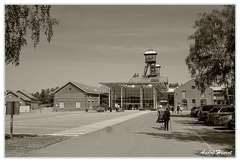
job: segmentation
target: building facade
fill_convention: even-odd
[[[160,71],[161,65],[157,64],[156,59],[157,54],[154,50],[149,50],[144,53],[146,66],[145,64],[143,75],[141,77],[137,74],[130,78],[128,82],[109,82],[99,83],[106,86],[110,88],[109,95],[109,106],[113,108],[120,107],[126,110],[151,109],[149,110],[155,109],[159,106],[161,102],[167,101],[167,90],[168,80],[166,77],[160,76]]]
[[[19,101],[21,106],[29,106],[30,108],[31,104],[31,100],[28,98],[14,91],[8,90],[6,93],[5,102],[10,101]]]
[[[93,109],[98,107],[100,106],[100,102],[101,94],[108,94],[108,92],[100,88],[95,87],[75,82],[69,82],[58,88],[54,93],[54,110],[57,111],[63,111],[80,110],[84,110],[93,108]]]
[[[223,92],[223,88],[219,86],[217,87],[211,87],[209,88],[213,89],[213,103],[216,104],[224,104],[225,99],[222,93]]]
[[[22,94],[11,90],[8,90],[6,91],[5,102],[12,101],[18,101],[20,104],[20,113],[25,112],[23,113],[27,112],[30,112],[32,103],[31,99]]]
[[[174,94],[174,103],[175,109],[179,102],[184,109],[185,110],[189,110],[193,107],[201,106],[202,105],[213,104],[213,89],[209,88],[206,89],[204,93],[200,93],[202,92],[196,87],[195,81],[196,80],[192,79],[181,86],[175,89]]]
[[[26,97],[26,98],[30,99],[30,102],[31,100],[29,107],[30,105],[30,109],[38,109],[39,107],[39,102],[37,98],[36,98],[32,95],[24,90],[18,90],[17,93],[21,95]]]

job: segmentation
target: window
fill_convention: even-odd
[[[64,103],[65,102],[61,101],[59,103],[59,108],[64,108]]]
[[[187,106],[187,100],[186,99],[182,99],[182,104],[181,105],[186,108]]]
[[[182,98],[186,98],[186,91],[182,91]]]
[[[196,107],[196,100],[194,99],[192,99],[192,107]]]
[[[233,107],[229,107],[227,108],[223,108],[222,107],[221,112],[234,112],[235,110],[235,108]]]
[[[214,107],[211,105],[206,105],[208,106],[203,106],[202,111],[209,111]]]
[[[214,107],[216,108],[213,108],[209,111],[212,112],[217,112],[222,108],[218,107]]]
[[[81,108],[81,102],[80,101],[76,101],[75,104],[76,104],[76,108]]]
[[[206,105],[207,105],[207,103],[206,99],[201,99],[201,106]]]

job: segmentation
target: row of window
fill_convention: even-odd
[[[137,98],[140,99],[140,88],[138,87],[134,87],[132,88],[123,88],[122,93],[121,92],[121,88],[117,88],[113,90],[115,91],[113,92],[115,96],[114,95],[115,99],[119,99],[122,95],[122,98],[125,100]],[[149,100],[153,98],[153,88],[143,88],[142,91],[142,95],[143,99],[147,99]]]
[[[182,91],[182,98],[187,98],[187,96],[186,91]],[[205,98],[205,93],[203,93],[202,95],[201,93],[201,98]]]
[[[98,101],[94,100],[96,101],[92,100],[94,101],[88,101],[88,103],[87,107],[90,107],[88,108],[93,107],[99,106],[98,105]],[[75,108],[81,108],[81,105],[82,101],[75,101]],[[59,104],[59,108],[65,108],[65,102],[64,101],[60,101]]]
[[[188,104],[187,99],[182,99],[181,101],[181,105],[184,107],[188,107]],[[207,100],[205,99],[201,99],[200,102],[201,106],[204,105],[208,104],[207,103]],[[192,99],[192,104],[191,102],[192,106],[191,104],[192,107],[196,107],[196,99]]]

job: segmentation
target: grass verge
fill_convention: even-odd
[[[38,135],[33,135],[21,134],[13,135],[13,139],[10,139],[10,135],[8,134],[6,135],[5,136],[5,157],[20,157],[27,153],[31,151],[37,150],[48,146],[65,140],[69,139],[72,137],[60,136],[56,136]]]

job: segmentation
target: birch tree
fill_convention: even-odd
[[[34,44],[34,48],[39,44],[40,40],[40,34],[41,32],[45,34],[49,43],[51,41],[54,33],[52,28],[59,23],[58,19],[50,17],[50,12],[51,6],[47,5],[48,6],[40,5],[5,5],[5,63],[7,64],[11,63],[16,66],[18,66],[20,62],[20,53],[23,46],[27,45],[27,41],[26,36],[29,29],[31,33],[31,38]]]

